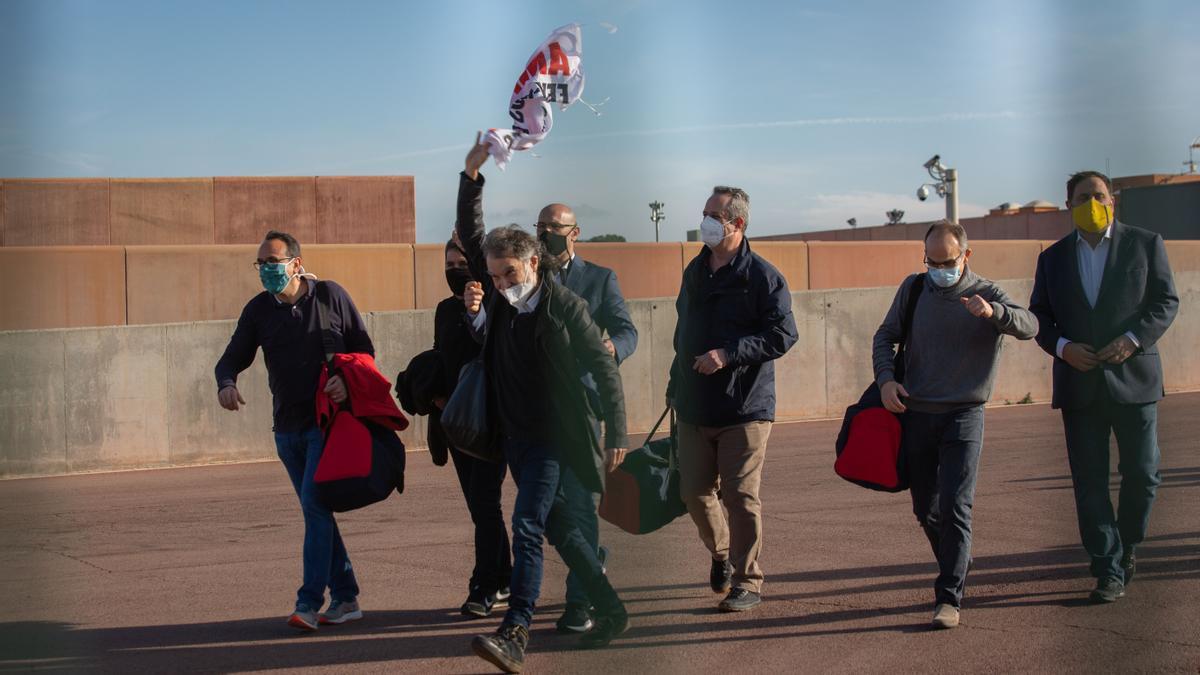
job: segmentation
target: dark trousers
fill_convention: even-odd
[[[1068,453],[1082,543],[1091,558],[1090,571],[1095,578],[1113,577],[1124,579],[1119,563],[1124,551],[1140,543],[1145,537],[1150,513],[1161,478],[1158,470],[1159,452],[1157,441],[1157,404],[1119,404],[1112,401],[1105,389],[1101,389],[1097,400],[1085,408],[1062,411]],[[1121,475],[1118,510],[1114,518],[1109,488],[1110,438],[1114,434],[1116,438],[1119,455],[1118,469]]]
[[[508,586],[512,572],[510,544],[501,504],[502,485],[507,472],[505,464],[490,462],[473,457],[451,447],[450,453],[474,527],[474,542],[475,564],[469,584],[469,591],[479,590],[488,595]]]
[[[555,449],[545,442],[506,439],[502,441],[503,452],[517,487],[517,492],[512,521],[513,559],[510,604],[504,622],[529,627],[540,591],[543,572],[543,536],[553,545],[570,571],[578,576],[586,591],[588,600],[599,612],[608,613],[621,607],[621,602],[605,576],[595,546],[589,543],[576,522],[571,518],[560,483],[561,469]]]
[[[598,496],[586,489],[571,469],[562,464],[560,480],[563,494],[570,517],[578,527],[589,545],[596,551],[602,567],[605,563],[606,553],[599,545]],[[569,572],[566,582],[566,602],[570,605],[588,606],[589,602],[586,589],[578,574]]]
[[[935,583],[936,603],[960,607],[970,560],[973,499],[984,430],[984,409],[981,405],[944,413],[906,412],[904,421],[903,442],[914,512],[930,543],[938,563],[939,573]]]

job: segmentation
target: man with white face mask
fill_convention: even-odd
[[[485,281],[468,283],[463,296],[467,312],[483,341],[482,355],[488,384],[489,422],[517,487],[512,523],[513,565],[508,611],[496,634],[476,637],[471,645],[476,654],[506,672],[520,672],[543,573],[543,537],[550,542],[582,585],[594,613],[594,624],[579,642],[585,648],[603,647],[628,628],[626,609],[607,578],[595,544],[590,543],[570,509],[562,484],[563,471],[570,470],[588,493],[603,493],[605,471],[615,470],[626,453],[624,401],[619,370],[583,300],[565,288],[545,268],[552,261],[535,238],[514,225],[485,232],[482,214],[483,177],[478,170],[489,155],[477,139],[460,177],[456,228],[474,277]],[[585,371],[594,377],[606,436],[602,451],[592,410],[582,378]]]
[[[760,604],[763,573],[757,562],[762,543],[762,524],[759,491],[767,441],[775,415],[774,360],[784,355],[798,339],[787,282],[776,268],[752,251],[744,235],[749,222],[749,196],[739,188],[717,186],[707,201],[700,229],[706,247],[686,267],[676,305],[678,316],[674,338],[675,357],[671,369],[666,398],[677,409],[681,496],[711,557],[710,586],[715,593],[728,593],[718,606],[721,611],[746,611]],[[727,521],[722,505],[730,512]]]
[[[304,272],[299,241],[287,233],[272,231],[267,233],[253,262],[265,290],[246,303],[227,348],[215,367],[219,404],[227,410],[236,411],[245,403],[237,388],[237,376],[252,364],[258,349],[262,349],[273,400],[273,429],[277,450],[301,503],[305,526],[303,549],[303,584],[298,591],[295,611],[288,617],[288,625],[303,631],[317,630],[318,624],[338,624],[363,618],[357,600],[359,588],[333,515],[316,497],[313,478],[324,447],[324,436],[316,422],[316,393],[325,357],[317,305],[323,292],[337,353],[375,353],[363,320],[348,293],[339,285]],[[347,392],[341,375],[330,377],[324,390],[337,404],[346,400]],[[328,609],[319,615],[327,588],[332,601]]]
[[[957,627],[970,558],[972,505],[984,429],[984,406],[991,394],[1004,334],[1026,341],[1037,334],[1038,321],[1030,311],[1012,302],[1001,288],[971,271],[967,263],[972,253],[962,226],[942,221],[931,226],[925,237],[925,263],[928,271],[921,280],[910,276],[901,284],[893,302],[873,339],[874,372],[886,409],[902,415],[903,439],[902,445],[914,511],[938,562],[939,574],[935,582],[934,628]],[[896,382],[894,374],[894,348],[902,339],[904,314],[913,288],[919,289],[910,333],[905,341],[904,383]]]

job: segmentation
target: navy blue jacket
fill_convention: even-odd
[[[560,276],[560,282],[586,302],[593,321],[606,332],[614,347],[618,364],[624,361],[636,350],[638,339],[637,329],[630,317],[614,271],[609,268],[587,262],[577,254]]]
[[[748,241],[743,240],[742,246],[729,264],[713,273],[708,269],[711,252],[706,246],[686,268],[676,306],[678,317],[674,338],[675,355],[667,395],[673,399],[679,419],[683,422],[703,426],[719,427],[756,421],[773,421],[775,417],[775,377],[773,360],[783,356],[797,341],[798,335],[791,307],[791,296],[784,276],[772,265],[750,250]],[[702,375],[693,368],[694,358],[714,349],[724,349],[729,356],[730,364],[711,375]]]
[[[303,431],[316,426],[316,392],[325,356],[319,320],[315,308],[317,283],[328,287],[331,312],[329,318],[338,353],[365,353],[374,355],[374,348],[361,315],[347,292],[335,282],[326,280],[316,282],[305,280],[307,291],[294,305],[283,303],[266,290],[258,294],[245,305],[229,343],[214,369],[218,389],[236,385],[238,375],[252,364],[258,349],[262,348],[273,404],[274,430],[281,433]]]
[[[1089,306],[1084,292],[1077,260],[1078,235],[1072,232],[1041,253],[1038,259],[1030,309],[1039,319],[1038,344],[1054,358],[1052,407],[1071,409],[1086,407],[1093,401],[1100,387],[1106,387],[1114,402],[1127,404],[1155,402],[1164,395],[1162,369],[1156,343],[1174,320],[1179,302],[1162,237],[1147,230],[1115,222],[1096,306]],[[1056,356],[1058,339],[1062,337],[1100,349],[1127,331],[1135,336],[1141,348],[1120,365],[1104,364],[1087,372],[1080,372]]]

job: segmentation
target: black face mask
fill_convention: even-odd
[[[558,256],[567,251],[568,237],[564,235],[554,233],[547,230],[542,232],[539,236],[539,241],[545,245],[549,254],[553,256]]]
[[[469,270],[465,268],[450,268],[445,270],[446,278],[449,287],[453,295],[458,296],[462,296],[468,283],[474,280]]]

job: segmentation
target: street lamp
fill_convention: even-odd
[[[904,216],[905,212],[899,209],[894,209],[884,213],[888,220],[888,225],[895,225],[900,224]]]
[[[946,220],[952,223],[958,224],[958,199],[957,170],[943,165],[940,159],[940,155],[936,154],[925,163],[924,167],[936,182],[923,184],[917,189],[917,196],[920,201],[925,201],[931,195],[931,189],[946,200]]]
[[[652,212],[650,219],[654,223],[656,236],[655,241],[659,243],[660,237],[660,229],[659,224],[665,217],[664,211],[665,204],[661,202],[656,201],[649,204],[649,206]]]

